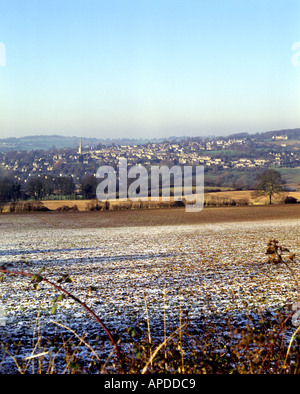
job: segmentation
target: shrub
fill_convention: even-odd
[[[41,211],[50,211],[50,209],[45,206],[44,205],[42,202],[38,201],[27,201],[25,202],[15,202],[10,204],[9,209],[10,212],[22,212]]]
[[[66,205],[64,205],[59,207],[55,210],[59,212],[73,211],[77,211],[79,210],[77,206],[77,205],[72,206],[70,207]]]
[[[298,199],[291,196],[287,196],[284,200],[284,204],[295,204],[299,201],[296,200]]]
[[[236,199],[230,199],[219,197],[212,196],[206,198],[205,201],[204,205],[207,206],[212,206],[216,207],[223,206],[244,206],[249,205],[249,201],[247,198],[235,200]]]
[[[110,204],[108,201],[102,202],[98,200],[92,200],[86,204],[85,210],[88,211],[99,211],[108,210],[110,206]]]

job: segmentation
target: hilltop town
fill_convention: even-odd
[[[248,187],[256,173],[263,168],[269,167],[282,168],[300,168],[300,129],[294,129],[250,135],[245,133],[224,137],[207,138],[201,137],[176,138],[157,142],[150,141],[138,144],[130,144],[124,140],[117,144],[108,140],[89,146],[80,139],[77,147],[67,147],[58,149],[54,147],[46,150],[11,150],[0,152],[0,169],[13,174],[16,179],[25,183],[32,178],[50,175],[56,177],[71,177],[75,185],[79,185],[84,176],[95,174],[99,166],[106,165],[117,166],[119,158],[127,158],[128,166],[139,164],[146,166],[157,165],[204,165],[207,175],[207,184],[218,186],[226,185],[225,179],[234,177],[236,184],[242,187]],[[241,183],[241,173],[244,179]]]

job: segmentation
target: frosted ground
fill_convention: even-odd
[[[35,273],[44,267],[43,276],[54,282],[64,274],[70,274],[74,282],[63,284],[65,288],[90,306],[110,329],[118,332],[124,328],[146,320],[145,295],[147,300],[150,323],[152,334],[163,334],[161,329],[165,310],[167,325],[177,328],[179,323],[179,315],[187,316],[196,327],[201,319],[231,314],[235,316],[251,312],[256,313],[267,310],[275,310],[284,305],[296,301],[296,290],[294,282],[284,267],[267,265],[265,252],[268,240],[274,238],[300,256],[300,220],[283,220],[174,226],[73,229],[64,229],[47,226],[26,226],[27,216],[17,216],[13,222],[4,216],[0,220],[0,265],[10,263],[9,269]],[[55,316],[50,313],[54,298],[60,293],[45,283],[40,283],[40,290],[35,290],[28,277],[6,276],[0,287],[2,307],[5,313],[5,325],[0,326],[1,338],[21,339],[30,344],[38,311],[45,335],[51,335],[57,327],[49,320],[54,320],[80,331],[99,331],[98,326],[73,300],[65,299],[60,302]],[[30,355],[31,349],[24,346],[22,356]],[[111,348],[108,341],[106,348]]]

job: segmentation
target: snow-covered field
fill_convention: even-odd
[[[19,226],[0,216],[0,265],[10,263],[8,269],[36,273],[44,267],[43,276],[54,282],[66,274],[70,274],[74,282],[61,285],[88,304],[111,330],[127,327],[138,321],[146,321],[145,294],[147,301],[149,318],[152,332],[160,329],[165,313],[168,324],[178,327],[180,312],[196,322],[199,318],[220,315],[224,313],[238,314],[242,312],[272,309],[296,300],[295,284],[284,267],[267,265],[265,252],[268,240],[273,237],[298,255],[300,251],[300,220],[251,222],[173,226],[88,229],[57,229],[44,226],[30,227],[30,223]],[[31,338],[37,315],[40,310],[40,321],[47,336],[57,328],[50,320],[65,324],[75,330],[95,330],[98,326],[79,305],[67,298],[59,302],[56,315],[50,313],[54,298],[60,295],[58,291],[42,282],[38,291],[34,289],[29,278],[6,275],[0,286],[0,304],[5,313],[5,324],[0,327],[1,338]],[[24,348],[24,358],[32,350]]]

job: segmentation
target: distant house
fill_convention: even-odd
[[[279,135],[277,136],[272,136],[272,139],[275,140],[288,140],[288,136],[286,135]]]

